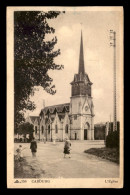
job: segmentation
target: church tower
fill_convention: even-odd
[[[71,92],[70,111],[71,124],[70,127],[71,131],[70,132],[70,139],[73,139],[78,140],[76,139],[83,140],[94,140],[94,108],[92,98],[92,84],[93,84],[90,80],[87,73],[85,72],[84,59],[83,47],[83,43],[82,30],[81,32],[80,52],[79,57],[79,67],[78,74],[76,74],[74,75],[74,79],[71,83]]]

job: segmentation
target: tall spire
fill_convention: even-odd
[[[81,31],[81,38],[80,49],[79,62],[79,72],[80,74],[82,71],[83,75],[85,73],[84,62],[83,48],[83,42],[82,33],[82,29]]]

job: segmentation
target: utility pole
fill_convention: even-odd
[[[116,32],[112,30],[110,30],[110,47],[111,45],[114,49],[114,54],[113,59],[114,57],[113,61],[114,59],[113,64],[113,131],[116,131],[117,129],[117,117],[116,108],[117,110],[116,105]]]
[[[41,121],[41,117],[40,115],[39,127],[39,142],[40,140],[40,135],[41,131],[40,133],[41,129],[40,123]]]
[[[111,113],[110,115],[110,128],[109,129],[111,133]]]

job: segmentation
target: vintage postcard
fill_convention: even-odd
[[[98,6],[92,7],[39,7],[7,7],[7,110],[7,188],[122,188],[124,175],[123,170],[123,143],[124,145],[123,128],[123,7],[102,7]]]

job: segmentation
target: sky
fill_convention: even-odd
[[[31,100],[35,102],[37,108],[33,112],[29,111],[26,112],[25,116],[30,115],[39,115],[40,111],[43,107],[43,100],[45,100],[45,106],[47,106],[65,103],[69,103],[71,95],[71,86],[70,84],[73,80],[74,74],[78,73],[79,59],[80,42],[81,36],[81,28],[83,35],[84,59],[85,63],[85,71],[88,75],[92,84],[92,95],[94,104],[95,118],[95,123],[108,121],[112,120],[113,114],[113,51],[113,47],[110,47],[110,29],[116,31],[116,55],[117,77],[117,119],[120,120],[119,116],[120,88],[119,81],[120,83],[120,41],[121,37],[120,32],[120,19],[121,13],[118,11],[76,11],[74,7],[73,11],[66,11],[66,13],[59,16],[56,19],[48,20],[49,25],[55,28],[55,34],[50,35],[46,35],[46,40],[49,40],[55,36],[57,36],[58,41],[55,46],[54,50],[61,49],[61,54],[55,59],[55,63],[64,65],[64,70],[53,70],[49,71],[49,75],[53,78],[53,82],[56,86],[57,93],[54,95],[47,94],[40,86],[38,89],[40,91],[35,91],[34,96],[31,96]]]

